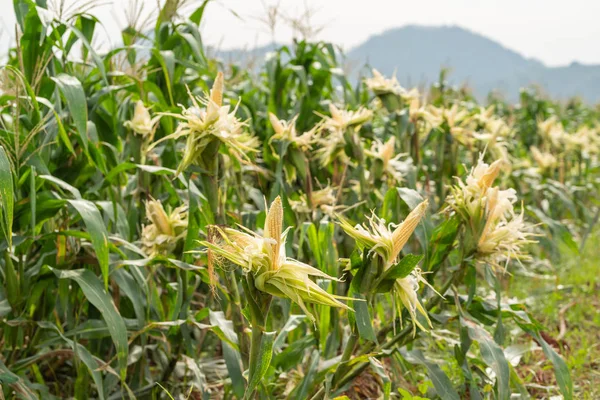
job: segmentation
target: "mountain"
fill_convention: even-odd
[[[548,67],[538,60],[525,57],[484,36],[456,26],[425,27],[421,26],[405,26],[400,28],[388,30],[378,35],[372,36],[363,43],[346,52],[347,63],[354,67],[354,76],[358,76],[357,70],[366,65],[375,68],[389,77],[395,72],[398,79],[403,86],[408,87],[430,84],[438,80],[441,68],[450,68],[448,79],[450,84],[461,85],[466,84],[476,96],[482,99],[493,90],[514,101],[518,99],[520,88],[535,85],[553,97],[563,99],[578,96],[591,103],[600,102],[600,65],[584,65],[577,63],[561,67]],[[250,50],[212,51],[226,62],[230,61],[257,66],[266,53],[275,49],[277,45],[272,44]]]
[[[366,63],[386,75],[395,73],[400,83],[408,87],[435,82],[438,78],[441,67],[450,68],[449,82],[455,84],[467,84],[479,98],[484,97],[493,90],[501,93],[513,101],[518,97],[519,89],[526,86],[537,85],[553,97],[564,98],[579,96],[590,102],[600,101],[600,65],[584,65],[576,63],[563,67],[548,67],[538,60],[527,58],[483,36],[459,27],[437,27],[407,26],[386,31],[370,38],[347,53],[348,60],[352,63],[360,65]]]

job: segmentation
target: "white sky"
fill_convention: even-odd
[[[347,49],[384,30],[408,24],[437,25],[457,25],[484,35],[528,57],[536,58],[550,66],[563,65],[576,61],[583,63],[600,63],[600,24],[596,21],[600,15],[600,1],[595,0],[323,0],[216,0],[208,5],[202,29],[205,43],[219,46],[224,49],[235,47],[252,47],[272,41],[266,25],[257,20],[266,15],[265,6],[279,3],[280,9],[285,15],[298,16],[308,7],[315,11],[313,25],[324,27],[317,38],[337,43]],[[125,25],[124,11],[131,0],[98,0],[102,5],[94,9],[93,13],[102,21],[108,34],[98,42],[104,45],[116,44],[120,37],[119,28]],[[14,35],[13,0],[0,0],[0,51],[4,51]],[[293,32],[281,23],[277,29],[275,37],[278,42],[289,42]],[[145,10],[155,9],[157,0],[137,0],[144,3]],[[69,0],[81,4],[88,0]]]

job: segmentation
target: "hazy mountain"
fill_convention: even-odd
[[[549,67],[537,60],[527,58],[483,36],[459,27],[437,27],[407,26],[386,31],[381,34],[371,37],[361,44],[347,51],[347,61],[356,71],[366,64],[377,69],[386,75],[395,73],[401,84],[407,87],[431,83],[437,81],[441,67],[450,68],[449,83],[458,85],[467,84],[479,98],[483,98],[492,90],[498,91],[511,100],[517,100],[520,87],[538,85],[546,92],[554,97],[561,98],[580,96],[589,102],[600,102],[600,65],[584,65],[576,63],[562,67]],[[273,44],[251,50],[233,50],[215,52],[225,61],[247,62],[251,60],[255,67],[268,51],[272,51],[276,46]]]
[[[580,96],[591,102],[600,101],[600,66],[587,66],[575,63],[564,67],[548,67],[536,59],[529,59],[483,36],[458,27],[436,27],[406,26],[406,27],[389,30],[379,35],[370,37],[367,41],[348,52],[348,59],[355,63],[361,64],[365,62],[389,76],[395,71],[401,84],[408,86],[434,82],[438,78],[441,67],[448,67],[451,71],[449,78],[450,82],[456,84],[466,83],[480,98],[492,90],[496,90],[515,100],[521,87],[536,84],[553,96],[561,98]]]

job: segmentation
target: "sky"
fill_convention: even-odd
[[[550,66],[559,66],[577,62],[588,64],[600,64],[600,24],[596,23],[600,12],[600,1],[592,0],[365,0],[213,0],[207,7],[202,27],[203,39],[206,44],[217,46],[222,49],[239,48],[250,48],[270,42],[274,36],[277,42],[289,42],[298,33],[289,27],[289,20],[298,18],[311,9],[310,25],[322,29],[312,38],[330,41],[348,49],[362,42],[371,36],[392,28],[413,24],[432,26],[447,25],[456,25],[483,35],[529,58],[535,58]],[[90,11],[104,23],[105,33],[97,39],[97,44],[105,48],[118,44],[119,31],[126,24],[125,11],[132,1],[143,3],[143,9],[148,12],[157,8],[157,0],[98,0],[99,6]],[[13,0],[0,0],[0,18],[0,51],[4,52],[8,44],[13,42],[15,20],[12,6]],[[269,7],[278,4],[279,17],[273,35],[264,20]],[[88,0],[62,0],[68,3],[87,3]],[[197,4],[201,1],[187,0]],[[194,9],[193,4],[187,8]]]

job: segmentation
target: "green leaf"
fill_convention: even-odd
[[[38,395],[30,389],[31,383],[25,378],[20,377],[9,370],[5,364],[0,360],[0,383],[8,385],[17,393],[19,393],[19,397],[26,400],[37,400],[41,398]]]
[[[6,373],[2,373],[1,375],[0,373],[0,384],[12,384],[18,382],[18,378],[17,376]]]
[[[116,349],[120,372],[121,379],[125,380],[126,374],[128,351],[128,338],[125,323],[114,303],[110,295],[104,289],[101,282],[93,272],[84,269],[72,270],[65,270],[51,269],[59,279],[71,279],[78,283],[86,299],[100,311],[106,323]]]
[[[76,156],[76,154],[72,144],[61,120],[60,117],[57,112],[53,109],[53,111],[57,125],[58,134],[60,138],[69,152],[74,156]]]
[[[539,333],[529,330],[527,332],[535,338],[542,348],[543,351],[546,356],[552,363],[554,367],[556,379],[562,394],[565,400],[573,400],[573,385],[568,367],[563,359],[543,338]]]
[[[520,397],[521,395],[520,399],[526,400],[530,399],[530,396],[526,388],[521,379],[518,375],[514,367],[510,364],[509,365],[510,370],[511,384],[519,391]]]
[[[100,213],[96,206],[91,202],[86,200],[80,199],[82,200],[69,200],[69,202],[78,212],[82,218],[89,234],[99,263],[103,278],[105,290],[108,290],[109,268],[109,250],[108,233],[104,224]]]
[[[70,29],[75,35],[79,37],[84,47],[90,54],[92,59],[95,63],[104,81],[104,84],[107,85],[109,84],[107,78],[105,69],[104,64],[102,59],[97,53],[84,34],[78,29],[71,24]]]
[[[0,301],[0,318],[4,318],[12,311],[9,301],[6,299]]]
[[[315,345],[316,341],[314,335],[306,335],[292,342],[281,352],[275,355],[273,362],[273,366],[285,370],[289,370],[299,363],[300,363],[305,353],[310,347]]]
[[[14,207],[14,192],[12,172],[11,164],[3,147],[0,145],[0,205],[1,209],[0,214],[0,223],[3,234],[10,247],[12,247],[12,231]]]
[[[226,342],[222,342],[223,350],[223,356],[226,364],[227,370],[231,379],[234,393],[238,398],[242,398],[244,394],[245,390],[245,383],[246,381],[243,376],[242,369],[242,364],[240,352],[236,349]]]
[[[383,276],[383,280],[394,280],[404,278],[408,276],[415,268],[418,264],[423,258],[423,255],[419,255],[407,254],[396,264],[386,270]]]
[[[36,70],[41,62],[42,54],[48,49],[45,40],[46,27],[44,23],[46,19],[43,14],[44,9],[36,7],[32,0],[24,1],[20,1],[15,1],[15,11],[22,27],[22,33],[20,41],[20,57],[19,63],[28,82],[33,82],[36,74]]]
[[[82,197],[80,191],[76,188],[60,179],[50,175],[39,175],[38,177],[43,180],[51,182],[55,184],[61,188],[67,191],[76,199],[81,199]]]
[[[320,269],[331,275],[337,274],[337,262],[338,256],[336,251],[334,235],[335,225],[333,222],[325,221],[320,221],[318,232],[319,246],[321,254],[321,264]]]
[[[298,391],[294,394],[294,398],[300,399],[304,399],[308,398],[307,394],[309,389],[311,385],[315,384],[315,376],[318,370],[320,358],[319,350],[315,349],[312,352],[309,365],[308,370],[304,378],[300,383]]]
[[[318,233],[317,229],[315,225],[311,223],[306,223],[302,226],[306,231],[309,240],[309,244],[315,258],[317,265],[319,269],[323,270],[322,266],[323,262],[322,258],[322,254],[319,241]]]
[[[35,178],[36,176],[36,170],[35,166],[31,166],[30,171],[30,191],[29,195],[30,201],[31,223],[31,228],[32,236],[36,234],[37,199]]]
[[[307,315],[290,315],[287,321],[283,327],[280,331],[274,343],[273,349],[275,352],[282,348],[288,334],[299,326],[307,319]]]
[[[406,203],[411,210],[417,207],[424,199],[416,190],[404,187],[399,188],[397,190],[398,194],[402,200]]]
[[[163,72],[171,105],[175,105],[173,97],[173,71],[176,63],[175,58],[176,60],[175,54],[170,50],[165,50],[161,51],[157,48],[153,49],[153,54],[156,59],[159,63]]]
[[[461,400],[458,394],[455,390],[449,378],[436,363],[427,361],[420,350],[414,350],[407,353],[416,360],[416,362],[425,366],[427,370],[427,374],[433,383],[437,394],[443,400]]]
[[[257,359],[257,365],[249,367],[255,371],[246,390],[246,396],[253,393],[267,372],[273,356],[273,346],[277,332],[273,331],[274,332],[263,332],[260,347],[260,353]]]
[[[364,259],[361,253],[358,248],[355,248],[350,257],[350,269],[353,270],[358,269],[362,267],[364,262]]]
[[[128,170],[137,168],[141,170],[152,174],[161,175],[172,175],[176,173],[176,170],[171,169],[163,167],[150,165],[146,165],[131,163],[125,162],[127,163],[122,163],[113,168],[106,176],[106,181],[113,182],[116,177],[121,173]]]
[[[108,201],[97,201],[96,204],[101,207],[101,208],[105,214],[114,225],[116,227],[116,231],[121,238],[125,239],[129,238],[130,233],[130,229],[126,214],[121,204]]]
[[[184,245],[184,261],[188,262],[192,262],[192,254],[188,253],[198,245],[199,230],[206,227],[202,223],[201,214],[199,208],[200,198],[202,196],[198,189],[191,179],[188,183],[188,211],[187,215],[188,217],[187,232]]]
[[[393,188],[387,191],[384,197],[383,203],[380,216],[388,221],[394,217],[395,213],[398,208],[399,201],[398,200],[398,192]]]
[[[178,268],[183,270],[196,272],[200,274],[204,282],[209,283],[210,281],[205,267],[193,265],[164,256],[154,256],[156,257],[133,260],[128,260],[120,261],[114,265],[114,268],[118,268],[125,265],[131,265],[140,267],[158,265],[173,268]],[[218,282],[216,286],[219,286]]]
[[[51,78],[57,85],[65,98],[66,102],[85,151],[88,152],[88,142],[87,127],[88,115],[86,95],[78,78],[62,73],[57,76]]]
[[[206,66],[206,58],[204,52],[204,48],[201,36],[197,26],[189,21],[184,21],[183,23],[177,26],[177,30],[180,36],[185,40],[186,40],[191,50],[191,54],[193,55],[195,60],[198,64],[198,67],[202,68]]]
[[[511,394],[510,387],[510,371],[509,366],[502,349],[494,340],[492,336],[482,327],[475,323],[465,318],[460,318],[461,325],[466,326],[470,338],[479,343],[481,355],[484,361],[494,372],[496,376],[498,391],[498,399],[503,400],[508,400]]]
[[[15,309],[20,302],[21,297],[19,280],[11,258],[11,255],[8,251],[4,252],[5,268],[4,273],[5,277],[6,295],[7,299],[11,306]]]
[[[435,228],[429,240],[429,245],[427,251],[427,260],[424,264],[423,268],[427,271],[434,271],[440,268],[442,263],[448,256],[454,247],[453,245],[457,236],[460,223],[458,216],[454,215]]]
[[[145,314],[146,299],[143,291],[134,278],[125,268],[115,269],[112,275],[114,280],[126,296],[131,300],[139,325],[138,329],[142,329],[145,324],[146,312]]]
[[[232,321],[226,319],[222,311],[215,311],[209,310],[209,322],[215,327],[211,330],[218,335],[222,340],[223,354],[228,372],[232,383],[234,392],[238,398],[242,398],[245,391],[245,380],[242,374],[242,361],[240,353],[237,347],[238,339],[233,327]]]
[[[99,400],[103,400],[105,398],[104,389],[102,378],[99,368],[103,366],[98,364],[100,364],[84,346],[65,337],[61,332],[57,326],[50,322],[46,321],[41,321],[37,323],[42,328],[54,330],[72,349],[85,365],[88,369],[97,388]]]
[[[199,25],[202,19],[204,12],[205,9],[210,0],[204,0],[201,6],[196,9],[192,14],[189,19],[197,25]]]
[[[376,335],[374,331],[372,324],[372,319],[369,311],[369,307],[367,301],[353,301],[352,306],[356,312],[354,314],[357,328],[359,332],[360,337],[373,342],[377,342]],[[364,296],[358,293],[353,293],[354,298],[365,300]]]
[[[318,319],[317,330],[318,330],[320,343],[327,343],[327,339],[330,333],[331,325],[331,318],[332,314],[329,309],[324,306],[317,306]],[[317,280],[317,284],[324,290],[332,294],[331,282],[327,280]]]

